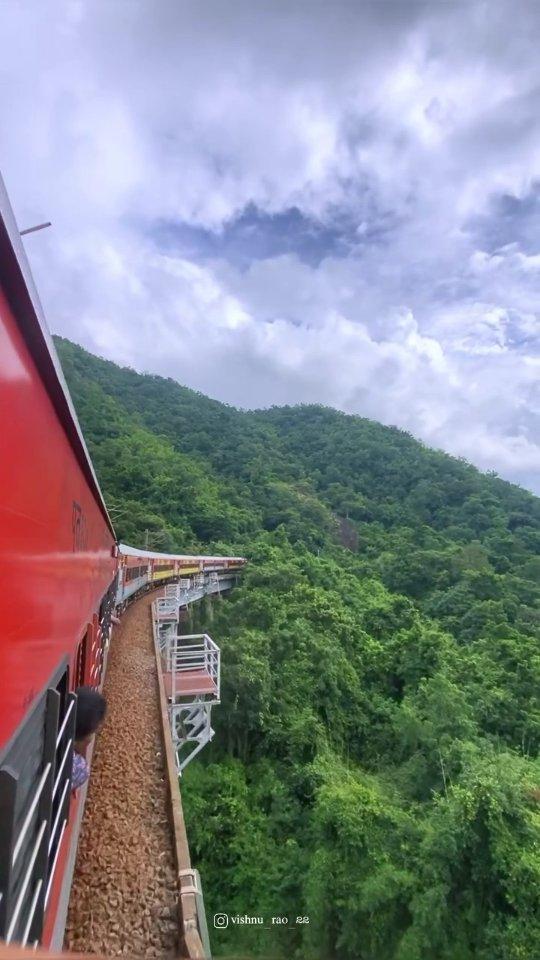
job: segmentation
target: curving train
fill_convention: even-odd
[[[159,554],[118,544],[43,315],[4,186],[0,178],[0,530],[2,561],[0,588],[0,676],[2,687],[0,702],[0,940],[47,946],[61,942],[85,794],[74,795],[70,787],[77,686],[102,685],[112,620],[137,595],[167,581],[196,574],[229,575],[243,565],[243,558]]]

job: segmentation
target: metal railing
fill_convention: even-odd
[[[26,811],[20,827],[16,830],[17,793],[22,787],[8,762],[0,771],[5,807],[1,826],[6,835],[9,852],[3,867],[4,876],[2,901],[3,913],[1,934],[7,943],[16,942],[24,946],[29,942],[36,944],[41,935],[44,915],[52,888],[69,814],[69,791],[71,783],[76,698],[72,692],[65,696],[62,715],[60,714],[61,697],[58,689],[49,688],[43,702],[43,709],[37,716],[43,725],[43,744],[42,769],[36,772],[35,784],[25,799]],[[16,752],[11,760],[16,770],[21,761]]]
[[[190,578],[181,578],[177,583],[167,584],[164,589],[164,598],[173,598],[181,602],[183,598],[191,589],[191,582]]]
[[[212,681],[215,686],[215,700],[219,702],[220,692],[220,649],[207,634],[176,636],[169,652],[169,668],[172,674],[171,685],[171,692],[173,704],[177,696],[182,695],[180,688],[181,677],[196,671],[204,671]]]
[[[191,578],[181,578],[177,583],[164,585],[164,594],[156,600],[154,608],[157,618],[157,633],[160,652],[162,656],[164,669],[171,672],[174,647],[180,616],[180,607],[186,607],[207,595],[218,594],[231,588],[235,583],[234,574],[211,572],[207,574],[199,574]]]
[[[162,597],[157,599],[156,604],[156,611],[159,618],[164,617],[178,620],[178,600],[174,597]]]
[[[166,616],[175,614],[177,606],[185,606],[200,599],[207,594],[219,593],[224,590],[230,589],[233,585],[233,575],[220,576],[216,571],[208,574],[199,574],[191,578],[182,578],[176,583],[164,585],[164,594],[157,600],[157,610],[158,616]]]

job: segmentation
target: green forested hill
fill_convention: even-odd
[[[143,376],[96,358],[65,340],[56,343],[89,447],[120,538],[133,543],[183,551],[206,550],[243,553],[251,562],[234,594],[203,615],[223,654],[223,705],[215,711],[216,739],[187,770],[182,786],[193,858],[202,873],[208,917],[217,912],[290,918],[270,930],[234,925],[212,936],[216,957],[229,951],[317,960],[530,960],[540,955],[540,729],[539,688],[540,500],[525,491],[424,446],[399,430],[316,406],[240,412],[156,376]]]

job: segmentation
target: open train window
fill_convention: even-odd
[[[39,942],[60,846],[68,820],[75,717],[75,695],[68,692],[68,670],[64,665],[24,720],[1,759],[0,768],[0,939],[26,944]]]
[[[104,662],[110,639],[111,625],[111,620],[114,610],[117,591],[117,577],[116,577],[103,597],[99,609],[97,629],[97,636],[99,647],[99,656],[96,662],[97,666],[94,676],[91,680],[97,687],[101,682]]]
[[[144,575],[146,568],[142,566],[135,567],[130,567],[126,568],[125,582],[130,582],[135,579],[137,579]]]
[[[87,633],[86,631],[78,646],[77,650],[75,666],[75,680],[74,685],[76,689],[84,684],[86,673],[86,668],[88,648],[88,640]]]

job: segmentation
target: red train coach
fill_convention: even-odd
[[[115,537],[45,323],[13,216],[0,179],[0,530],[2,559],[0,589],[0,675],[2,682],[0,713],[0,940],[51,944],[55,927],[62,928],[71,878],[70,860],[74,858],[78,816],[83,797],[73,797],[70,786],[75,710],[73,690],[81,684],[99,685],[114,595],[116,564]]]

